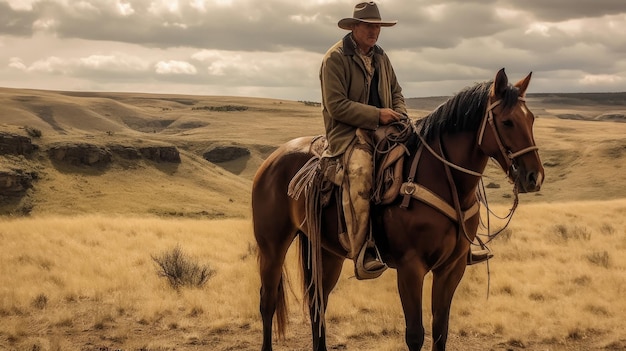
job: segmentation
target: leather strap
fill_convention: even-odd
[[[459,221],[456,210],[449,204],[439,196],[421,185],[410,182],[404,182],[400,189],[400,193],[410,200],[412,198],[422,202],[438,210],[455,222]],[[469,208],[462,212],[464,218],[470,218],[479,212],[480,206],[478,202],[476,202]]]
[[[414,158],[413,159],[409,172],[408,178],[406,183],[401,186],[400,194],[404,194],[404,197],[400,207],[405,209],[408,208],[411,198],[411,194],[406,193],[401,189],[405,188],[405,184],[415,184],[413,183],[416,173],[418,164],[420,159],[424,144],[421,144],[418,148]]]

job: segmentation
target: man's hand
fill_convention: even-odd
[[[403,116],[402,114],[395,111],[389,108],[383,108],[379,110],[379,125],[386,125],[400,120]]]

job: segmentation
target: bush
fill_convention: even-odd
[[[192,110],[204,110],[222,112],[244,111],[248,110],[248,106],[234,105],[226,105],[222,106],[211,106],[193,107]]]
[[[565,241],[572,240],[580,240],[589,241],[591,238],[591,233],[587,227],[581,226],[572,226],[568,225],[558,224],[553,227],[554,232],[557,237]]]
[[[181,287],[185,286],[192,287],[201,287],[215,274],[215,270],[211,269],[208,265],[200,265],[192,260],[183,252],[179,245],[169,251],[165,252],[158,256],[151,256],[158,266],[158,274],[163,277],[167,278],[170,285],[177,290]]]
[[[24,127],[24,128],[26,132],[30,137],[35,138],[39,138],[43,135],[42,134],[41,130],[27,126]]]
[[[588,255],[587,256],[588,261],[593,264],[606,268],[608,268],[610,263],[610,257],[608,252],[606,251],[603,251],[599,252],[594,252]]]
[[[45,294],[41,293],[40,294],[33,298],[31,302],[31,305],[35,308],[42,310],[45,309],[48,303],[48,298]]]
[[[321,103],[319,102],[308,101],[304,101],[300,100],[299,102],[303,103],[306,106],[321,107]]]

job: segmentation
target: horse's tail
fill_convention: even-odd
[[[275,296],[275,302],[273,314],[273,328],[279,339],[283,339],[285,338],[287,323],[288,325],[288,306],[285,285],[289,283],[288,277],[286,273],[284,264],[281,268],[281,274],[277,286]],[[259,249],[257,259],[260,269],[262,264],[262,257],[263,255]],[[262,285],[261,290],[261,314],[263,314],[263,295],[264,297],[263,291],[264,287]]]
[[[286,298],[286,293],[284,288],[286,281],[286,276],[284,270],[281,273],[281,278],[278,287],[276,303],[276,309],[275,313],[276,323],[276,331],[280,339],[284,339],[288,320],[288,310]]]

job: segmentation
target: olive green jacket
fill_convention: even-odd
[[[366,70],[349,33],[341,40],[328,50],[323,59],[320,71],[320,76],[324,122],[329,145],[329,149],[325,156],[340,156],[354,140],[357,128],[373,130],[378,127],[379,119],[379,111],[377,107],[368,105],[370,87],[368,83]],[[391,108],[400,113],[407,114],[404,98],[389,58],[377,44],[374,48],[373,60],[379,79],[378,91],[383,108]]]

